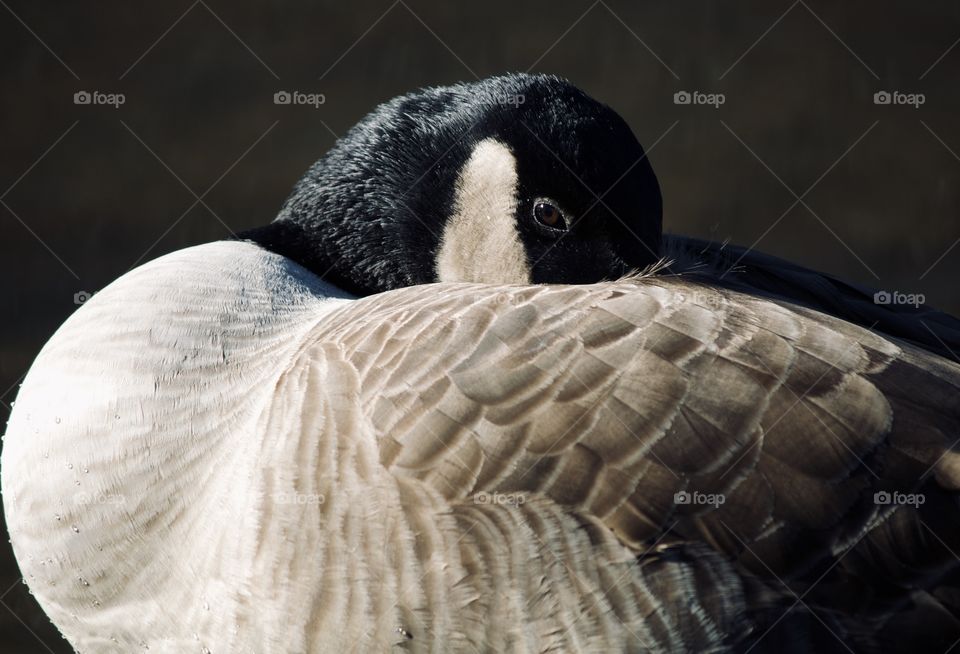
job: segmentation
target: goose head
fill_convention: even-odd
[[[587,283],[616,278],[659,259],[662,205],[658,182],[641,145],[621,116],[561,78],[542,75],[514,74],[412,92],[379,106],[346,134],[300,179],[274,222],[241,235],[290,258],[339,287],[360,296],[411,285],[441,281],[504,283]]]

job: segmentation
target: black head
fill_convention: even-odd
[[[584,283],[616,278],[659,259],[662,207],[658,183],[643,150],[624,121],[615,112],[562,79],[550,76],[516,74],[414,92],[381,105],[344,136],[299,182],[274,223],[243,235],[295,260],[348,291],[362,295],[435,280],[522,283]]]

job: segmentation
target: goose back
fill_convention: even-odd
[[[663,651],[788,651],[815,643],[822,652],[849,642],[867,652],[879,642],[936,644],[956,636],[957,510],[960,367],[931,353],[803,307],[675,278],[646,278],[583,286],[424,285],[351,301],[299,266],[247,243],[218,243],[174,253],[132,272],[94,297],[51,339],[26,378],[8,428],[2,463],[5,510],[17,557],[40,603],[76,648],[87,650],[329,651],[333,649]],[[924,503],[885,502],[876,493],[924,496]],[[713,505],[683,499],[713,496]]]

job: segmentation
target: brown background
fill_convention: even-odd
[[[271,220],[296,178],[347,128],[379,102],[416,87],[526,69],[562,74],[621,112],[647,147],[663,187],[667,230],[757,247],[874,287],[925,294],[929,303],[960,314],[960,245],[960,125],[953,119],[959,108],[960,6],[953,2],[661,2],[395,2],[238,2],[92,3],[4,0],[0,4],[0,199],[0,271],[3,283],[0,340],[0,417],[5,418],[20,379],[45,340],[75,308],[74,293],[95,291],[139,262]],[[0,651],[66,651],[65,645],[25,591],[8,547],[0,551]],[[925,93],[923,107],[876,106],[872,94],[882,89]],[[277,90],[325,93],[326,103],[318,109],[272,104]],[[720,108],[674,105],[676,90],[722,92],[727,100]],[[72,95],[79,90],[125,93],[123,107],[75,106]],[[803,204],[790,205],[814,183]]]

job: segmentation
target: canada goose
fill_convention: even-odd
[[[13,547],[32,593],[72,645],[82,652],[571,651],[944,651],[959,636],[957,494],[960,477],[960,365],[920,347],[794,303],[715,285],[708,277],[646,275],[593,284],[651,264],[661,255],[659,190],[645,159],[614,185],[642,150],[616,115],[556,78],[513,76],[408,95],[373,113],[300,182],[275,223],[237,239],[172,252],[127,274],[94,296],[47,342],[21,387],[2,450],[2,494]],[[574,169],[611,194],[598,205],[568,177]],[[460,152],[450,163],[433,166],[435,150],[410,147],[413,138]],[[621,212],[650,251],[627,239],[612,214]],[[463,146],[449,133],[477,120]],[[933,314],[935,329],[950,337],[951,319]],[[513,92],[525,100],[492,104],[488,97]],[[533,160],[537,138],[557,154]],[[508,133],[511,110],[526,118]],[[713,248],[707,269],[727,255]]]

